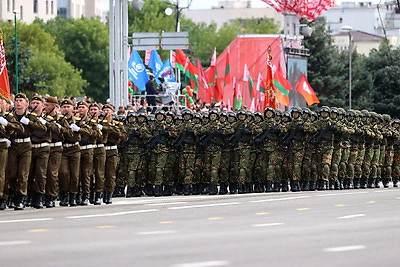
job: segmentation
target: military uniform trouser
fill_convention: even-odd
[[[199,184],[203,181],[202,180],[204,169],[204,153],[202,152],[195,152],[195,161],[193,177],[193,184]]]
[[[261,182],[270,181],[277,182],[281,181],[278,178],[277,171],[279,159],[278,158],[279,156],[277,151],[275,147],[276,144],[273,144],[269,146],[263,147],[262,152],[262,162],[261,162],[263,177],[263,181]]]
[[[233,171],[234,165],[235,164],[232,164],[233,151],[230,149],[223,149],[221,153],[221,155],[224,155],[221,158],[219,174],[219,183],[222,184],[226,184],[230,182],[231,180],[231,174],[233,174],[234,170]]]
[[[361,178],[362,174],[362,166],[364,161],[365,153],[366,152],[364,143],[359,143],[358,146],[358,151],[356,159],[355,168],[355,178]]]
[[[211,145],[206,148],[204,156],[204,171],[202,179],[202,182],[205,183],[217,184],[219,180],[219,176],[218,172],[220,167],[221,159],[221,151],[220,147],[213,145]]]
[[[194,147],[187,147],[189,148],[185,149],[179,153],[178,159],[179,171],[179,176],[181,180],[181,183],[188,185],[191,185],[193,182],[193,177],[195,162],[195,158]]]
[[[369,177],[369,178],[374,179],[378,178],[378,171],[380,155],[380,145],[374,145],[373,150],[373,154],[371,162],[371,171]]]
[[[117,167],[117,173],[116,182],[116,186],[121,187],[125,187],[126,183],[127,185],[128,175],[128,165],[131,153],[128,148],[123,148],[119,149],[119,155],[120,161]]]
[[[106,152],[104,147],[98,147],[93,149],[93,161],[94,179],[93,184],[94,192],[102,192],[104,189],[105,172],[105,168]]]
[[[90,189],[91,177],[93,173],[93,148],[89,148],[87,149],[81,149],[81,153],[80,162],[81,160],[80,167],[80,183],[81,189],[83,194],[88,194],[90,193]]]
[[[355,176],[355,166],[358,153],[358,146],[355,144],[353,144],[350,148],[349,153],[349,157],[347,166],[346,170],[347,174],[347,178],[353,180]]]
[[[152,156],[153,156],[151,160],[154,165],[154,184],[157,185],[162,185],[164,177],[165,168],[167,163],[168,155],[168,149],[164,147],[158,147],[152,151]]]
[[[63,148],[62,146],[58,146],[56,147],[50,147],[50,151],[47,168],[47,172],[46,189],[45,195],[55,197],[58,195],[58,176],[62,158]]]
[[[372,160],[374,153],[374,149],[372,144],[368,144],[370,145],[366,145],[365,150],[365,154],[362,166],[362,177],[365,178],[369,178],[370,176],[371,170],[371,166]]]
[[[377,172],[377,178],[385,178],[383,177],[384,171],[384,167],[386,151],[386,145],[382,144],[380,146],[380,151]]]
[[[289,164],[287,154],[288,156],[287,150],[288,152],[287,148],[282,147],[278,147],[277,152],[277,167],[275,170],[276,180],[279,181],[284,182],[288,180],[291,175],[291,173],[289,170]]]
[[[242,145],[238,144],[240,145],[234,149],[235,155],[235,164],[237,164],[238,168],[238,182],[241,183],[247,182],[251,182],[251,169],[253,165],[251,161],[251,147],[247,145]]]
[[[177,152],[175,149],[169,148],[167,154],[167,159],[164,170],[163,184],[165,185],[169,185],[178,184],[179,182],[179,174],[177,166],[178,162]]]
[[[333,146],[331,142],[324,142],[324,141],[319,145],[318,150],[318,158],[319,156],[318,163],[318,174],[319,179],[321,179],[327,182],[330,178],[330,168],[332,161],[333,150]]]
[[[301,178],[301,169],[305,151],[303,146],[297,145],[293,145],[290,150],[290,161],[289,165],[292,172],[291,178],[295,181],[299,181]]]
[[[6,186],[6,195],[12,194],[15,192],[21,195],[27,195],[27,186],[30,168],[32,153],[32,146],[31,142],[27,142],[23,143],[13,143],[8,152],[8,165],[6,176]]]
[[[64,147],[62,157],[59,174],[59,183],[60,191],[67,192],[75,194],[78,192],[79,177],[80,167],[80,160],[81,152],[79,144],[71,147]]]
[[[50,147],[48,146],[37,148],[32,148],[32,156],[28,184],[28,188],[32,189],[36,193],[43,195],[45,194],[46,187],[47,173],[47,169],[50,151]]]
[[[342,154],[342,149],[340,145],[341,144],[336,143],[334,146],[333,151],[331,164],[330,169],[330,179],[334,181],[338,180],[339,168],[340,163]]]
[[[145,178],[145,174],[144,163],[145,162],[144,155],[144,150],[143,152],[141,148],[136,147],[132,147],[124,156],[126,156],[126,158],[124,158],[124,162],[120,161],[119,165],[121,166],[122,164],[126,165],[128,175],[127,176],[126,183],[128,187],[138,186],[142,186]]]
[[[394,150],[393,145],[386,145],[385,154],[384,166],[384,170],[383,177],[386,178],[391,179],[392,177],[392,168],[393,162]]]
[[[5,198],[4,194],[6,179],[6,170],[8,158],[8,150],[6,142],[0,142],[0,199],[4,199]]]
[[[115,149],[112,149],[106,150],[105,172],[105,189],[110,192],[114,192],[115,187],[116,183],[116,174],[119,157],[118,159],[118,151],[115,147]]]
[[[254,148],[251,152],[251,157],[252,162],[254,162],[252,170],[252,174],[253,180],[256,183],[262,183],[266,180],[266,176],[267,170],[266,172],[268,162],[266,161],[268,154],[267,156],[264,152],[262,148]],[[225,157],[225,153],[222,159],[222,161]]]
[[[317,179],[317,163],[316,150],[315,146],[306,146],[302,164],[301,171],[301,180],[308,181],[316,181]]]
[[[392,177],[395,178],[399,178],[400,176],[400,147],[398,146],[394,146],[393,164],[392,165]]]

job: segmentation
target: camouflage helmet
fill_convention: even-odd
[[[175,114],[171,111],[166,111],[165,114],[165,116],[169,116],[173,118],[175,117]]]
[[[292,120],[291,115],[289,111],[284,111],[286,112],[283,112],[282,116],[282,120],[292,121],[290,120]]]
[[[337,107],[331,107],[330,109],[332,113],[334,113],[339,114],[339,111]]]
[[[361,111],[361,115],[364,117],[371,117],[371,114],[368,110],[364,109],[362,110]]]
[[[155,120],[155,115],[153,114],[149,114],[151,115],[147,116],[148,121],[150,122],[154,122]]]
[[[282,110],[278,109],[275,109],[275,115],[281,117],[283,114]]]
[[[345,109],[341,108],[338,108],[338,113],[341,115],[345,115],[346,113]]]
[[[187,118],[187,120],[190,120],[193,116],[192,111],[189,109],[184,109],[182,112],[182,116],[183,118]]]
[[[317,112],[313,111],[311,111],[311,121],[315,121],[318,120],[318,116]]]
[[[391,125],[397,128],[400,127],[400,119],[396,118],[391,121]],[[397,126],[393,125],[396,124],[397,124]]]
[[[137,116],[138,120],[143,118],[146,122],[148,120],[148,116],[143,112],[139,113]]]
[[[291,110],[289,110],[292,115],[294,112],[298,112],[300,114],[304,113],[303,112],[303,111],[300,107],[294,106],[291,108],[289,109]]]
[[[382,118],[385,122],[390,122],[391,120],[391,116],[388,114],[384,114],[383,113]]]
[[[255,112],[254,113],[254,120],[258,122],[263,121],[264,117],[263,119],[263,114],[261,112],[257,111]]]
[[[356,115],[354,110],[348,110],[345,115],[347,117],[355,117]]]
[[[228,115],[225,111],[221,111],[219,114],[219,117],[228,117]]]
[[[330,113],[331,111],[331,109],[327,106],[322,106],[319,111],[320,113],[325,112],[326,112]]]
[[[266,107],[264,111],[264,117],[268,118],[272,118],[275,117],[275,110],[271,107]],[[268,114],[268,113],[272,115],[270,117]]]
[[[232,122],[235,121],[236,121],[236,114],[233,112],[228,112],[228,121]]]
[[[174,118],[175,121],[179,120],[180,121],[184,120],[183,119],[182,115],[180,114],[176,114]]]
[[[220,118],[219,117],[218,111],[214,109],[213,109],[209,111],[209,117],[211,120],[211,116],[214,115],[215,115],[216,119]]]

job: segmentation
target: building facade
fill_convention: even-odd
[[[60,17],[65,18],[75,18],[75,19],[83,17],[102,17],[101,0],[58,0],[58,7],[57,12]]]
[[[27,23],[32,23],[37,17],[45,21],[55,18],[57,15],[57,0],[0,0],[0,20],[5,21],[10,21],[14,20],[14,12],[16,12],[17,19]]]

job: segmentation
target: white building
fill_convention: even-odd
[[[59,16],[63,18],[70,18],[93,17],[102,17],[101,0],[58,0],[58,9],[57,11]]]
[[[17,19],[27,23],[32,23],[37,17],[45,21],[55,18],[57,15],[57,0],[0,0],[0,20],[6,21],[10,21],[14,20],[14,10],[17,14]]]

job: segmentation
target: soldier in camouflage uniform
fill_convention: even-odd
[[[175,126],[175,119],[174,121],[175,116],[173,112],[167,111],[165,114],[166,130],[168,131],[168,135],[165,139],[166,143],[167,155],[166,163],[164,168],[164,172],[163,185],[164,185],[163,194],[165,196],[171,196],[173,193],[173,188],[174,182],[177,182],[176,179],[178,177],[177,166],[178,160],[177,162],[178,157],[176,155],[177,151],[172,145],[173,143],[180,134],[179,126]],[[180,189],[178,184],[178,194],[182,194],[182,190]],[[182,120],[177,120],[180,122]]]
[[[362,120],[364,131],[364,135],[365,153],[362,165],[362,173],[360,183],[360,188],[364,189],[367,188],[368,178],[370,177],[371,171],[371,163],[374,152],[374,147],[375,133],[372,127],[372,117],[370,113],[366,110],[361,110],[362,116]]]
[[[371,164],[370,170],[370,174],[368,178],[367,187],[370,188],[379,188],[378,170],[379,166],[380,154],[380,146],[382,142],[383,138],[383,136],[378,126],[381,120],[380,116],[376,113],[374,112],[370,112],[371,116],[371,121],[372,131],[374,132],[375,138],[374,136],[373,147],[373,153],[371,159],[370,166]]]
[[[398,119],[393,119],[392,122],[392,127],[394,127],[395,131],[395,138],[393,146],[394,147],[393,152],[394,150],[393,160],[392,171],[392,175],[393,187],[398,187],[398,183],[400,176],[400,126],[400,120]]]
[[[228,184],[230,180],[230,173],[233,166],[232,161],[233,153],[232,149],[224,145],[221,149],[222,154],[219,173],[219,182],[220,186],[219,195],[223,195],[228,193]],[[219,121],[221,124],[221,128],[225,129],[225,133],[222,137],[222,144],[226,144],[229,139],[232,135],[232,134],[228,132],[233,132],[233,124],[229,120],[230,116],[225,112],[220,112],[219,117]]]
[[[142,171],[145,176],[144,183],[145,185],[143,189],[144,193],[148,196],[154,196],[154,188],[156,172],[156,159],[155,155],[152,150],[147,148],[147,143],[151,138],[154,130],[156,126],[156,122],[154,114],[150,114],[146,117],[144,112],[142,117],[139,113],[138,120],[138,124],[143,123],[147,119],[147,123],[145,127],[147,135],[142,136],[142,141],[145,146],[144,155],[142,158]]]
[[[265,123],[262,112],[255,111],[254,114],[254,120],[251,124],[251,129],[255,136],[254,137],[251,152],[251,161],[253,164],[252,170],[252,174],[254,185],[254,193],[261,193],[265,191],[265,187],[266,181],[265,179],[266,175],[266,167],[263,168],[263,151],[261,146],[261,142],[256,142],[258,137],[263,131]],[[272,190],[272,184],[270,181],[271,185]],[[272,110],[272,111],[274,115],[274,111]]]
[[[290,157],[288,152],[289,148],[288,149],[288,144],[282,141],[284,137],[288,134],[288,130],[292,120],[290,112],[286,111],[281,116],[281,122],[285,130],[281,134],[281,141],[278,147],[278,163],[279,167],[276,173],[277,177],[279,177],[280,183],[274,185],[273,192],[279,192],[282,188],[282,192],[287,192],[289,189],[288,185],[288,181],[291,180],[292,175],[292,171],[290,169]],[[277,109],[276,112],[280,112]]]
[[[342,188],[343,190],[343,182],[338,179],[339,170],[339,166],[342,154],[342,143],[343,133],[337,130],[334,135],[333,150],[331,164],[330,168],[330,172],[329,189],[333,189],[338,190]],[[335,123],[335,125],[339,125],[339,127],[343,127],[342,121],[344,117],[344,111],[345,110],[341,111],[335,107],[331,107],[331,118]]]
[[[198,113],[195,113],[192,120],[196,128],[196,136],[195,157],[195,161],[193,173],[192,190],[192,194],[194,195],[198,195],[201,193],[202,189],[202,182],[203,166],[204,152],[203,148],[199,146],[198,140],[204,135],[205,131],[205,126],[207,122],[208,124],[208,114],[203,114],[203,116]]]
[[[311,139],[314,133],[310,132],[306,132],[304,138],[304,142],[305,150],[303,159],[302,164],[300,186],[302,191],[309,191],[310,189],[310,183],[312,187],[315,191],[314,181],[311,176],[312,168],[316,168],[316,164],[312,164],[313,155],[315,152],[315,146],[311,143]],[[312,123],[313,121],[312,111],[311,110],[307,108],[303,108],[303,110],[302,117],[305,123]]]
[[[384,121],[383,123],[382,132],[385,139],[385,154],[383,164],[382,178],[382,182],[384,187],[385,188],[389,187],[389,182],[391,181],[392,175],[392,166],[393,162],[394,150],[393,146],[395,141],[397,138],[396,134],[396,130],[391,124],[391,119],[390,115],[386,114],[382,115]]]
[[[364,139],[367,134],[367,130],[364,124],[363,125],[362,117],[363,117],[361,112],[357,110],[355,110],[356,116],[356,121],[358,132],[357,137],[355,142],[353,145],[356,147],[357,151],[354,169],[354,174],[353,185],[354,189],[358,189],[360,188],[360,184],[362,173],[362,165],[365,155],[365,143]]]
[[[354,111],[355,110],[348,110],[346,114],[347,124],[347,126],[351,129],[352,129],[350,134],[349,137],[350,144],[349,153],[349,157],[347,163],[346,169],[347,177],[345,180],[344,185],[344,189],[349,189],[353,188],[353,182],[355,174],[355,168],[356,160],[358,152],[358,140],[360,132],[356,122],[356,116],[357,116]]]

